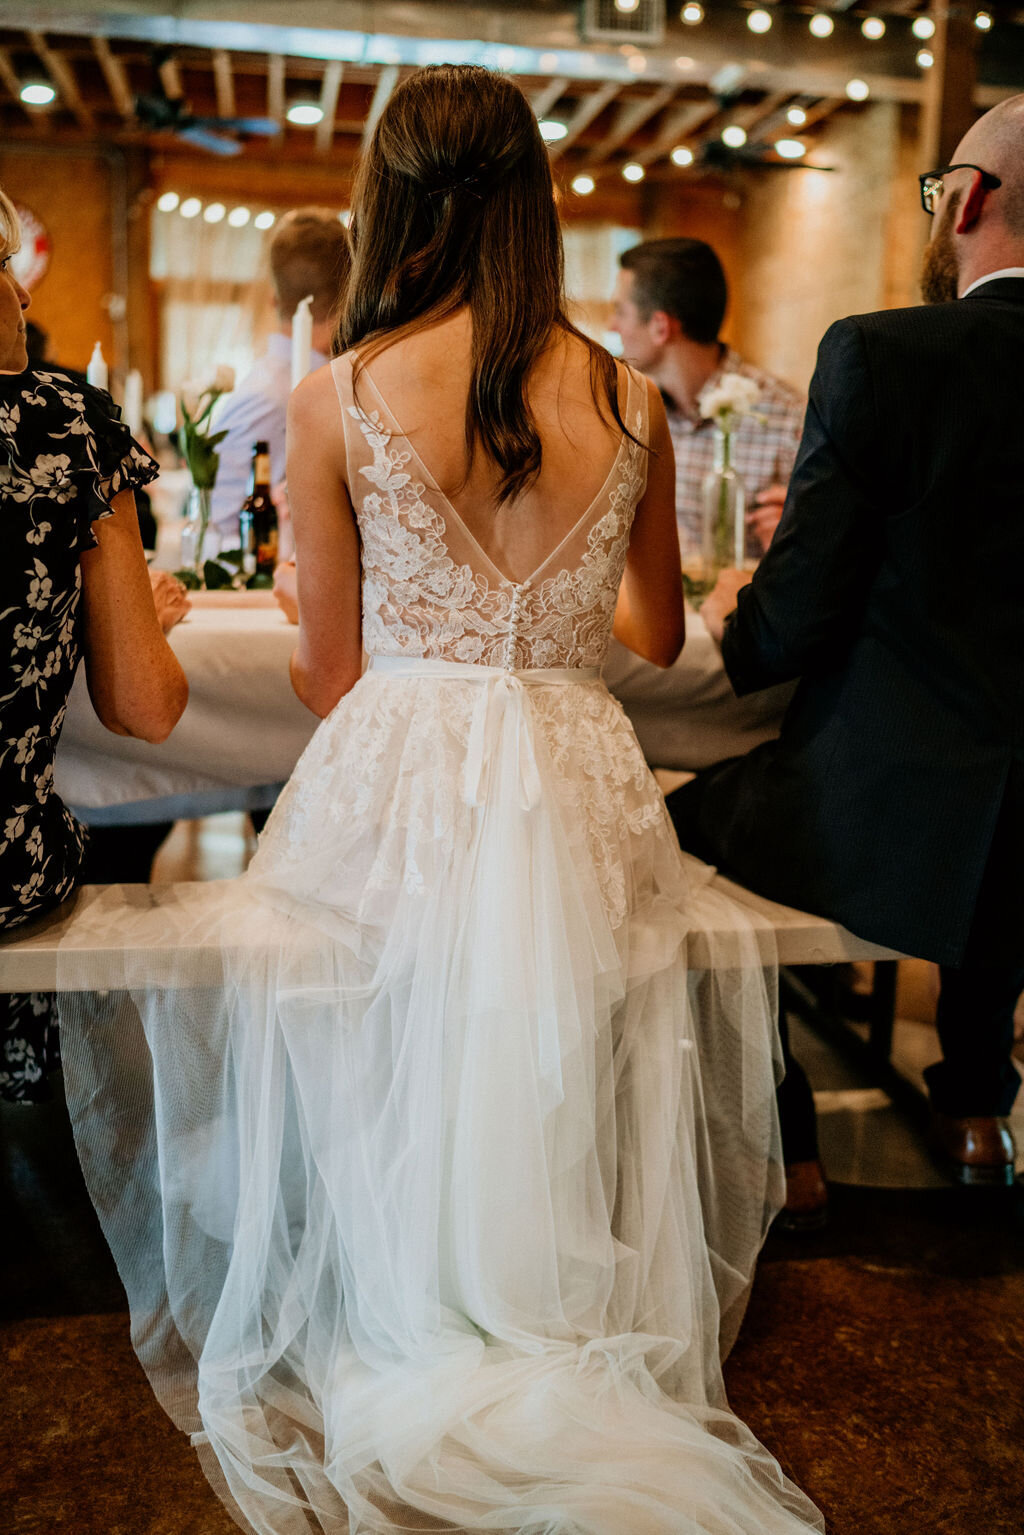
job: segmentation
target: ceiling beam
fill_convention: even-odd
[[[283,128],[285,109],[285,60],[282,54],[272,54],[268,56],[267,71],[267,114]]]
[[[589,125],[593,121],[614,101],[621,88],[617,82],[607,82],[581,99],[568,123],[568,131],[565,137],[549,146],[549,158],[554,161],[577,140]]]
[[[222,49],[215,49],[212,54],[212,61],[216,92],[217,114],[223,118],[236,117],[235,92],[231,61],[228,52]]]
[[[719,110],[716,101],[688,102],[670,115],[663,128],[654,141],[634,156],[635,160],[645,167],[668,155],[674,147],[684,142],[688,136],[694,133],[715,116]]]
[[[315,139],[315,150],[318,155],[325,156],[330,152],[334,133],[338,99],[343,76],[343,64],[339,61],[328,61],[325,67],[319,103],[324,115],[316,128]]]
[[[565,78],[553,78],[530,98],[530,104],[535,116],[539,120],[547,115],[569,88],[569,81]]]
[[[15,101],[22,109],[30,121],[38,128],[42,126],[42,119],[39,109],[33,110],[21,101],[20,92],[22,84],[12,64],[9,52],[6,48],[0,48],[0,79]]]
[[[647,121],[665,108],[676,94],[676,88],[668,84],[641,100],[623,105],[612,128],[587,156],[583,168],[591,169],[603,163],[621,146],[628,143],[633,136]]]
[[[99,63],[116,110],[127,120],[134,118],[134,97],[124,64],[120,57],[113,53],[107,40],[101,37],[93,37],[92,44],[94,53]]]
[[[371,102],[364,127],[362,143],[364,148],[369,143],[378,121],[398,81],[400,72],[398,65],[388,65],[381,70]]]
[[[159,74],[162,86],[169,99],[173,100],[182,99],[184,93],[180,70],[176,58],[170,56],[159,65]]]
[[[58,90],[66,106],[71,110],[80,126],[89,130],[94,129],[95,123],[93,115],[82,99],[73,70],[67,59],[49,47],[45,35],[37,31],[30,31],[28,35],[29,43],[40,59]]]

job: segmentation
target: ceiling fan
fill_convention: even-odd
[[[708,139],[699,147],[696,158],[698,165],[709,170],[722,172],[750,166],[772,169],[834,172],[836,167],[808,163],[801,159],[767,158],[774,153],[774,145],[766,141],[749,142],[740,147],[731,147],[718,139]]]
[[[239,138],[249,136],[275,136],[281,131],[280,124],[272,117],[206,117],[193,114],[185,97],[168,94],[160,69],[174,58],[171,49],[160,49],[153,52],[153,84],[148,92],[138,95],[135,100],[135,113],[140,123],[152,130],[171,133],[176,137],[218,155],[233,156],[241,153],[242,147]]]

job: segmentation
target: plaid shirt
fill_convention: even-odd
[[[749,507],[757,493],[775,483],[788,484],[801,438],[806,401],[796,391],[766,372],[744,361],[734,350],[727,348],[717,371],[708,382],[708,388],[725,373],[737,373],[755,380],[762,391],[755,410],[766,418],[763,424],[749,418],[741,424],[733,438],[733,461],[744,483]],[[705,475],[713,468],[714,428],[711,420],[693,420],[666,400],[666,410],[676,461],[676,508],[683,566],[700,559],[702,552],[702,486]],[[757,540],[748,535],[747,558],[760,559],[762,551]]]

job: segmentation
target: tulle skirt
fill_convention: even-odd
[[[146,894],[124,931],[123,891],[102,898],[59,959],[65,1075],[83,1169],[130,1297],[133,1342],[163,1406],[194,1441],[209,1477],[242,1529],[268,1535],[446,1530],[556,1535],[778,1535],[823,1528],[816,1511],[726,1405],[719,1362],[741,1318],[756,1255],[783,1188],[776,1114],[775,975],[770,937],[708,884],[708,870],[680,856],[662,801],[621,710],[593,672],[527,671],[379,660],[318,730],[271,819],[244,879]],[[115,902],[121,914],[116,955],[102,933]]]

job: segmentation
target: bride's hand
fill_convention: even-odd
[[[274,596],[290,624],[298,625],[299,619],[297,597],[296,566],[294,561],[284,561],[277,565],[274,572],[273,585]]]
[[[700,610],[700,616],[716,644],[721,645],[726,618],[736,609],[738,592],[752,580],[752,573],[731,569],[721,571],[715,586],[705,599]]]

